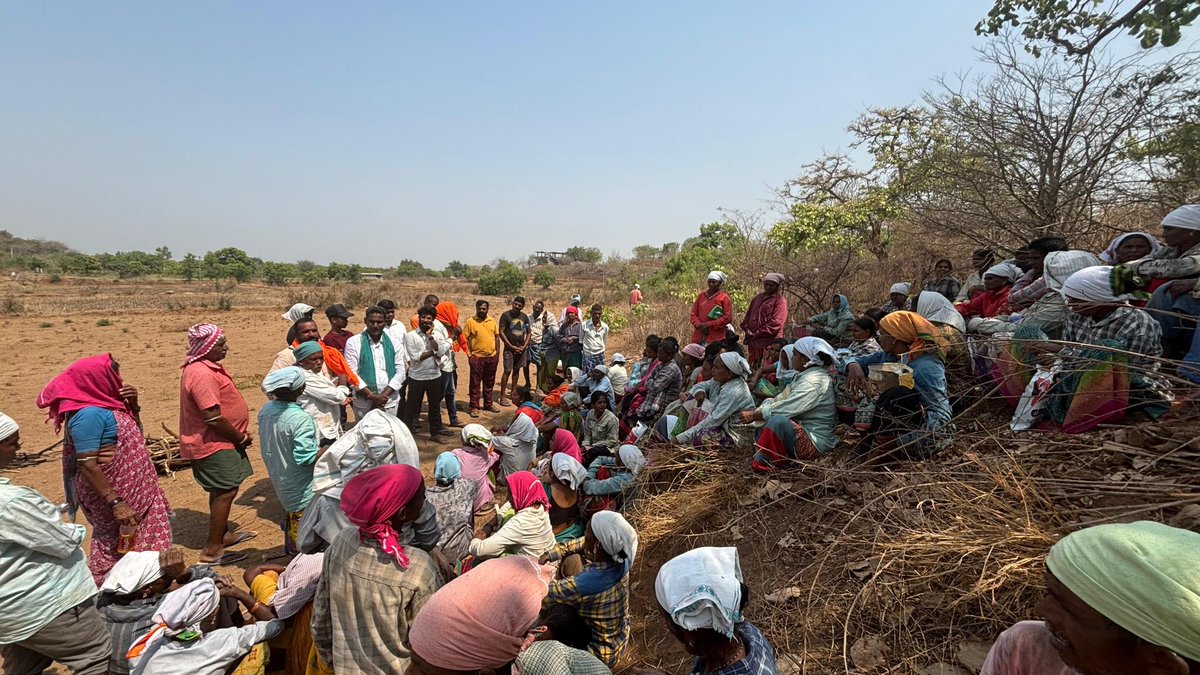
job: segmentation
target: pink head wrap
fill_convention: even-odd
[[[697,343],[690,343],[681,349],[684,354],[693,358],[703,360],[705,357],[705,348]]]
[[[112,367],[113,359],[109,353],[78,359],[49,382],[37,396],[36,406],[48,409],[48,419],[54,420],[56,432],[60,431],[67,414],[88,407],[97,407],[114,411],[126,411],[128,406],[118,393],[123,384],[120,376]]]
[[[563,453],[571,457],[582,465],[582,455],[577,441],[573,433],[565,429],[560,428],[555,431],[551,440],[551,456],[559,453]]]
[[[540,504],[549,509],[549,501],[544,489],[536,477],[530,471],[522,471],[509,474],[506,479],[510,494],[510,500],[515,510],[520,511],[526,508]]]
[[[580,314],[578,307],[572,306],[566,307],[566,315],[575,315],[577,318]]]
[[[447,584],[433,594],[414,619],[407,635],[411,649],[423,660],[433,666],[450,670],[475,670],[506,665],[519,655],[529,630],[537,620],[553,572],[536,564],[536,559],[526,556],[515,555],[487,561]]]
[[[204,358],[224,335],[224,331],[212,323],[202,323],[191,326],[188,330],[188,350],[186,359],[183,365],[187,365]]]
[[[412,466],[400,464],[393,464],[376,467],[355,476],[348,481],[341,492],[340,508],[352,524],[358,527],[361,542],[371,539],[378,541],[384,552],[392,556],[402,569],[408,569],[409,563],[398,534],[391,522],[392,517],[409,503],[423,485],[421,472]]]

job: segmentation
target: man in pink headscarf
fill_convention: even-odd
[[[400,534],[405,524],[415,522],[425,502],[425,491],[420,470],[406,464],[394,464],[374,468],[350,478],[341,492],[340,508],[354,527],[342,530],[325,553],[320,583],[314,600],[312,630],[316,652],[324,664],[336,672],[376,674],[403,672],[410,662],[409,627],[420,610],[441,585],[434,560],[420,548],[405,546]]]
[[[205,546],[200,551],[200,562],[204,564],[230,564],[245,559],[245,553],[225,553],[225,548],[244,542],[255,535],[251,532],[235,534],[228,532],[228,517],[241,483],[253,473],[246,450],[252,444],[252,436],[248,434],[249,412],[246,402],[229,374],[219,363],[228,355],[228,345],[223,331],[215,325],[206,323],[191,326],[188,331],[188,350],[181,374],[179,434],[181,456],[191,461],[193,478],[209,495],[209,528]]]
[[[527,634],[537,619],[553,573],[529,556],[511,556],[483,563],[447,585],[430,599],[412,625],[409,636],[412,653],[412,665],[408,671],[410,675],[440,674],[446,671],[474,673],[484,668],[499,669],[511,663],[527,643]]]
[[[740,325],[745,333],[745,342],[749,350],[749,362],[757,364],[762,360],[763,352],[772,341],[782,336],[788,313],[787,302],[781,291],[784,278],[782,274],[772,272],[764,275],[762,281],[764,290],[753,298]]]

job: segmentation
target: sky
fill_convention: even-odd
[[[968,71],[983,40],[972,29],[992,4],[987,0],[861,0],[857,2],[446,3],[140,2],[73,3],[51,0],[0,5],[0,227],[18,236],[58,240],[87,253],[169,247],[176,257],[232,245],[267,260],[392,266],[409,257],[438,270],[453,259],[475,264],[578,245],[627,254],[634,245],[680,241],[720,216],[720,208],[753,210],[766,206],[772,190],[826,150],[846,148],[846,125],[867,106],[909,105],[939,74]]]

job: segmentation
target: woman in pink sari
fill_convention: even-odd
[[[498,458],[491,450],[492,433],[480,424],[468,424],[461,431],[464,447],[452,451],[453,455],[459,460],[461,467],[459,479],[474,482],[477,486],[473,507],[476,514],[489,511],[493,505],[494,497],[494,487],[488,476],[489,471]]]
[[[46,408],[57,432],[65,429],[63,449],[64,480],[67,506],[72,520],[81,506],[93,530],[88,559],[89,568],[98,586],[124,551],[118,552],[122,527],[136,529],[124,542],[130,551],[166,551],[172,540],[168,502],[157,481],[157,474],[146,447],[140,420],[136,388],[122,383],[118,364],[108,353],[78,360],[49,382],[36,399],[38,407]]]
[[[551,449],[550,453],[551,457],[556,454],[561,453],[566,454],[582,464],[582,455],[578,442],[573,433],[565,429],[560,429],[555,430],[551,440]]]

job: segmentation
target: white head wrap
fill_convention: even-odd
[[[580,377],[582,373],[581,369],[577,367],[568,367],[566,381],[570,383],[576,382]]]
[[[742,379],[747,379],[753,375],[753,371],[750,365],[746,359],[735,352],[724,352],[719,355],[719,357],[725,367]]]
[[[19,431],[19,425],[9,416],[3,413],[0,413],[0,441],[8,438]]]
[[[956,310],[951,302],[938,292],[932,291],[923,291],[919,293],[916,309],[917,313],[931,322],[949,325],[963,333],[967,331],[966,323],[961,313]]]
[[[660,567],[655,583],[655,591],[658,602],[676,624],[687,631],[708,628],[727,636],[733,636],[735,624],[741,622],[742,578],[737,548],[732,547],[699,547],[677,556]]]
[[[802,338],[793,343],[794,350],[807,357],[810,363],[825,367],[818,355],[825,354],[831,358],[834,364],[838,361],[836,352],[831,345],[823,339],[811,336]]]
[[[1105,264],[1118,265],[1117,250],[1124,241],[1132,237],[1141,237],[1148,241],[1151,249],[1150,255],[1158,253],[1162,247],[1155,237],[1147,233],[1141,232],[1128,232],[1120,235],[1113,239],[1109,246],[1099,255],[1099,259]]]
[[[627,444],[620,446],[618,453],[623,465],[630,469],[635,476],[645,467],[646,461],[642,452],[637,446]]]
[[[596,372],[600,372],[602,375],[607,376],[608,372],[608,367],[601,363],[594,366],[592,370]]]
[[[1102,264],[1098,257],[1089,252],[1076,250],[1052,251],[1045,256],[1043,265],[1044,271],[1043,276],[1048,289],[1055,292],[1061,292],[1064,284],[1071,275],[1087,267],[1098,266]]]
[[[580,462],[564,452],[557,452],[551,458],[551,469],[556,477],[573,490],[577,489],[587,476],[587,471]]]
[[[1161,222],[1161,226],[1179,228],[1193,230],[1200,230],[1200,205],[1196,204],[1190,204],[1181,206],[1169,213]]]
[[[610,361],[614,364],[618,363],[622,363],[622,364],[626,363],[626,358],[623,354],[619,353],[615,353]]]
[[[640,289],[640,284],[634,284],[634,288],[636,289]]]
[[[305,371],[297,366],[289,366],[267,374],[262,383],[262,390],[268,393],[285,388],[293,392],[297,391],[305,385],[306,381]]]
[[[1008,262],[1003,262],[995,264],[984,272],[985,276],[990,275],[1000,277],[1008,280],[1014,282],[1021,278],[1024,273],[1015,264]]]
[[[1063,297],[1092,302],[1118,302],[1125,300],[1128,296],[1117,297],[1112,293],[1111,276],[1113,266],[1094,266],[1085,268],[1071,275],[1063,285],[1061,293]]]
[[[156,551],[133,551],[125,554],[112,566],[99,590],[120,595],[127,595],[163,577],[160,565],[160,554]]]
[[[165,595],[159,605],[153,617],[155,623],[165,624],[167,628],[165,632],[167,637],[172,637],[188,629],[197,630],[201,622],[215,612],[220,600],[219,592],[213,580],[209,578],[204,578],[189,583]]]
[[[595,513],[590,522],[593,533],[603,549],[617,562],[627,562],[632,564],[636,556],[638,545],[638,536],[635,530],[622,515],[614,511],[606,510]]]
[[[533,421],[528,415],[518,414],[510,423],[506,430],[504,435],[508,437],[525,443],[536,442],[538,438],[538,431]]]
[[[727,275],[723,272],[714,270],[709,273],[707,277],[708,280],[715,280],[722,283],[727,279]]]
[[[419,451],[410,431],[397,417],[377,409],[365,414],[355,427],[336,440],[316,461],[313,476],[313,492],[339,499],[344,485],[350,478],[371,468],[388,464],[406,464],[420,469]]]
[[[910,293],[911,285],[905,282],[899,282],[894,284],[890,287],[889,294],[896,293],[907,295]]]
[[[461,431],[461,435],[463,443],[469,446],[486,449],[491,444],[493,437],[492,432],[482,425],[473,423],[465,426]]]
[[[796,348],[796,344],[792,343],[786,345],[781,348],[780,356],[776,366],[776,375],[781,385],[794,379],[798,372],[792,369],[792,358]]]
[[[297,321],[308,316],[314,311],[314,307],[303,303],[296,303],[286,312],[281,315],[282,319],[292,322]]]

